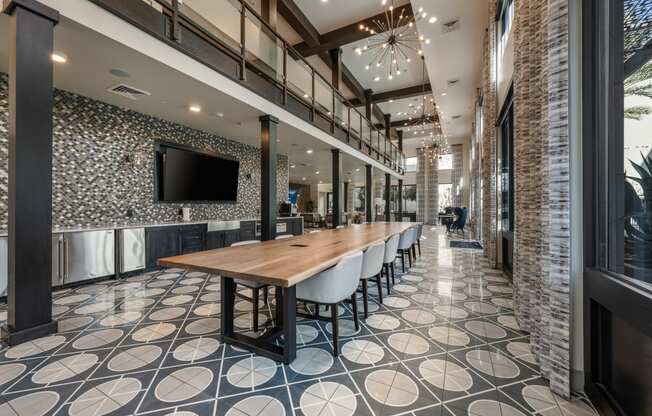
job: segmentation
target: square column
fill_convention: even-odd
[[[333,215],[332,223],[334,228],[342,224],[343,212],[344,207],[342,190],[343,186],[342,175],[342,152],[338,149],[332,149],[332,178],[333,200]]]
[[[8,321],[2,332],[9,345],[14,345],[47,335],[57,331],[57,323],[52,320],[52,151],[53,64],[51,58],[53,50],[53,30],[59,19],[58,12],[34,0],[14,0],[5,3],[4,13],[9,15],[9,124],[8,129],[9,153],[8,294]]]
[[[373,166],[369,164],[366,167],[366,182],[365,186],[366,196],[365,200],[366,216],[366,221],[370,223],[374,221],[373,215],[374,211],[374,202],[373,181]]]
[[[384,190],[385,196],[385,221],[390,223],[391,219],[391,207],[390,203],[391,189],[391,176],[388,172],[385,175],[385,192]]]
[[[276,227],[278,207],[277,204],[277,135],[278,119],[270,115],[260,116],[261,128],[261,240],[265,241],[274,239],[276,234]]]

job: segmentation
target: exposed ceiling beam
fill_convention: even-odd
[[[304,56],[309,56],[321,53],[337,47],[340,47],[366,38],[373,35],[366,31],[360,29],[360,25],[368,26],[373,28],[377,26],[374,21],[386,22],[388,18],[384,12],[376,15],[334,30],[319,36],[320,41],[318,46],[312,45],[307,41],[302,42],[294,47]],[[398,20],[402,11],[403,13],[405,22],[412,20],[413,14],[412,8],[410,3],[399,7],[394,10],[394,25]]]
[[[407,119],[392,121],[391,123],[391,127],[399,128],[410,127],[410,126],[405,126],[405,123],[413,123],[424,120],[422,119],[424,118],[414,118],[411,120]],[[435,114],[433,123],[427,123],[430,124],[437,123],[440,121],[438,115],[436,115]],[[413,127],[418,127],[416,126],[411,126]]]
[[[389,101],[390,100],[395,100],[419,96],[423,94],[428,94],[432,92],[432,89],[430,83],[423,85],[417,85],[400,89],[383,92],[374,94],[372,98],[374,103],[376,104]],[[362,105],[362,102],[355,100],[351,100],[351,103],[356,106]]]
[[[314,27],[293,0],[278,0],[277,8],[279,13],[301,37],[308,46],[315,47],[320,44],[320,35],[316,28]]]

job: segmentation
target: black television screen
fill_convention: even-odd
[[[162,202],[237,202],[239,162],[210,154],[159,143],[157,151],[157,166],[158,200]]]

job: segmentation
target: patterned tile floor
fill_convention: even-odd
[[[427,230],[422,245],[422,256],[409,272],[402,275],[381,307],[371,302],[371,315],[355,333],[348,307],[341,307],[342,354],[338,359],[331,356],[330,323],[304,320],[297,324],[299,348],[297,358],[289,367],[219,342],[220,285],[218,277],[179,270],[167,270],[55,293],[53,311],[59,321],[60,333],[0,351],[0,415],[60,415],[83,416],[146,414],[155,415],[294,415],[317,416],[325,415],[502,416],[538,415],[551,416],[586,416],[595,414],[583,397],[568,402],[550,393],[529,350],[527,335],[519,330],[512,313],[511,287],[499,271],[491,270],[479,250],[449,249],[447,237],[437,230]],[[235,325],[245,332],[251,325],[251,304],[240,300]],[[269,309],[259,317],[261,323],[272,320]]]

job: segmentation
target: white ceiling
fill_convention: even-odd
[[[449,141],[462,139],[471,135],[476,94],[481,81],[482,45],[488,17],[488,0],[466,0],[462,1],[440,0],[432,0],[424,1],[412,0],[413,7],[423,7],[427,14],[436,16],[438,20],[434,25],[423,21],[417,23],[420,34],[431,39],[431,43],[422,45],[435,100],[439,106],[443,132],[449,137]],[[442,33],[443,24],[459,18],[460,26],[458,30],[448,33]],[[456,79],[460,81],[455,86],[448,88],[447,81]],[[455,121],[451,118],[457,115],[463,116]]]
[[[488,5],[487,0],[412,0],[412,8],[416,11],[422,7],[428,18],[416,22],[419,34],[432,41],[428,44],[422,43],[427,68],[426,75],[433,88],[433,96],[439,107],[443,133],[447,136],[450,144],[458,144],[471,135],[476,91],[480,84],[481,76],[482,43],[487,21]],[[329,0],[325,2],[314,0],[295,0],[302,11],[322,34],[374,15],[383,11],[381,0]],[[407,73],[389,80],[383,75],[379,81],[372,80],[377,74],[365,68],[370,58],[356,54],[355,48],[366,44],[366,40],[343,46],[343,62],[364,88],[372,89],[376,93],[422,84],[421,61],[415,53]],[[378,104],[383,112],[392,114],[392,120],[407,118],[396,114],[410,111],[408,105],[414,102],[413,98]],[[405,134],[404,148],[407,156],[414,155],[414,150],[421,145],[422,136],[413,139],[412,134]],[[448,34],[442,33],[443,24],[459,18],[461,28]],[[448,87],[449,80],[458,80],[455,86]],[[428,23],[431,16],[437,17],[436,23]],[[395,6],[408,3],[404,1],[395,1]]]

